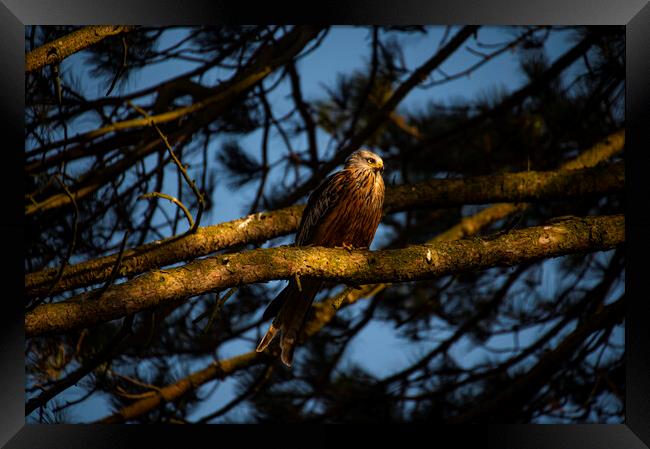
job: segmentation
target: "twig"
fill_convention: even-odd
[[[112,285],[116,278],[123,260],[123,256],[127,240],[129,235],[128,229],[125,233],[119,249],[118,256],[110,274],[104,285],[89,297],[88,299],[94,300],[99,299],[108,288]]]
[[[127,63],[127,55],[128,49],[125,36],[122,36],[123,52],[123,59],[121,67],[117,71],[107,92],[105,96],[109,96],[115,86],[117,81],[124,71],[125,71]]]
[[[301,283],[300,276],[297,272],[295,275],[294,273],[294,279],[296,283],[297,287],[300,292],[302,292],[302,287]]]
[[[59,68],[59,64],[58,63],[52,65],[52,75],[54,79],[56,97],[58,105],[62,105],[62,95],[61,80]]]
[[[468,76],[474,71],[489,61],[501,54],[509,50],[513,49],[523,41],[544,27],[537,27],[529,30],[517,38],[498,49],[490,53],[486,53],[480,52],[468,46],[465,47],[466,50],[481,59],[466,69],[451,75],[448,75],[439,68],[437,69],[445,76],[441,79],[432,81],[428,83],[423,83],[420,87],[425,89],[451,81],[466,76]]]
[[[205,335],[211,326],[214,320],[219,314],[222,308],[225,303],[239,288],[234,287],[229,289],[227,293],[220,299],[217,295],[217,300],[214,307],[213,306],[212,312],[208,321],[206,325],[202,330],[202,334]],[[203,317],[200,317],[195,320],[198,321]]]
[[[263,82],[260,83],[260,99],[264,108],[265,114],[261,147],[262,155],[262,175],[255,199],[249,211],[249,214],[253,214],[257,211],[260,201],[264,195],[264,189],[268,175],[269,170],[268,159],[268,146],[271,122],[272,111],[271,110],[266,97],[263,86]]]
[[[154,385],[143,382],[131,377],[118,373],[113,370],[109,370],[110,374],[125,380],[137,386],[150,389],[150,391],[138,394],[132,394],[127,392],[122,388],[118,386],[121,391],[119,394],[124,397],[136,399],[149,396],[161,392],[161,388]]]
[[[139,200],[140,199],[161,198],[166,199],[175,204],[184,212],[187,219],[189,223],[191,229],[194,225],[194,221],[189,211],[185,205],[175,197],[163,193],[157,192],[151,192],[139,196]]]
[[[184,235],[193,234],[198,228],[204,208],[204,201],[203,196],[193,180],[191,180],[185,168],[176,156],[167,138],[162,132],[157,125],[151,118],[148,113],[128,100],[127,103],[137,111],[143,115],[146,119],[150,120],[150,125],[156,130],[169,152],[172,158],[186,182],[191,188],[197,198],[198,206],[198,210],[194,222],[188,231]]]
[[[311,163],[313,167],[317,167],[319,162],[316,135],[316,125],[307,105],[304,100],[301,91],[299,76],[293,61],[287,64],[287,69],[291,82],[293,98],[299,113],[303,120],[307,134]]]

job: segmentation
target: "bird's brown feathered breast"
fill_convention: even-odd
[[[311,195],[301,221],[297,235],[296,242],[297,246],[310,245],[330,247],[350,246],[358,248],[364,248],[370,245],[382,216],[384,196],[384,185],[381,175],[371,170],[351,167],[340,171],[327,178]]]

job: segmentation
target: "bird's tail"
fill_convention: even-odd
[[[260,353],[265,350],[277,334],[280,333],[281,360],[286,365],[290,367],[293,359],[293,353],[312,302],[322,285],[322,281],[314,279],[303,279],[300,288],[295,280],[291,280],[288,286],[269,304],[262,317],[266,319],[275,315],[273,322],[255,350]]]

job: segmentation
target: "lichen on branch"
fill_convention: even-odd
[[[161,305],[176,304],[190,297],[214,290],[278,279],[287,279],[297,274],[303,277],[313,276],[331,281],[358,284],[386,282],[402,282],[430,279],[449,274],[511,265],[574,253],[601,251],[623,244],[625,240],[624,215],[598,217],[570,218],[547,225],[514,231],[490,238],[474,238],[427,245],[416,245],[401,249],[374,251],[313,247],[277,247],[216,256],[199,260],[177,268],[153,271],[127,282],[108,288],[99,299],[87,300],[93,297],[93,292],[86,293],[62,302],[41,305],[25,315],[26,337],[67,331],[87,327]]]

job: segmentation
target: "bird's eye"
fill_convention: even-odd
[[[372,158],[368,158],[366,159],[368,163],[372,164],[376,161]]]

